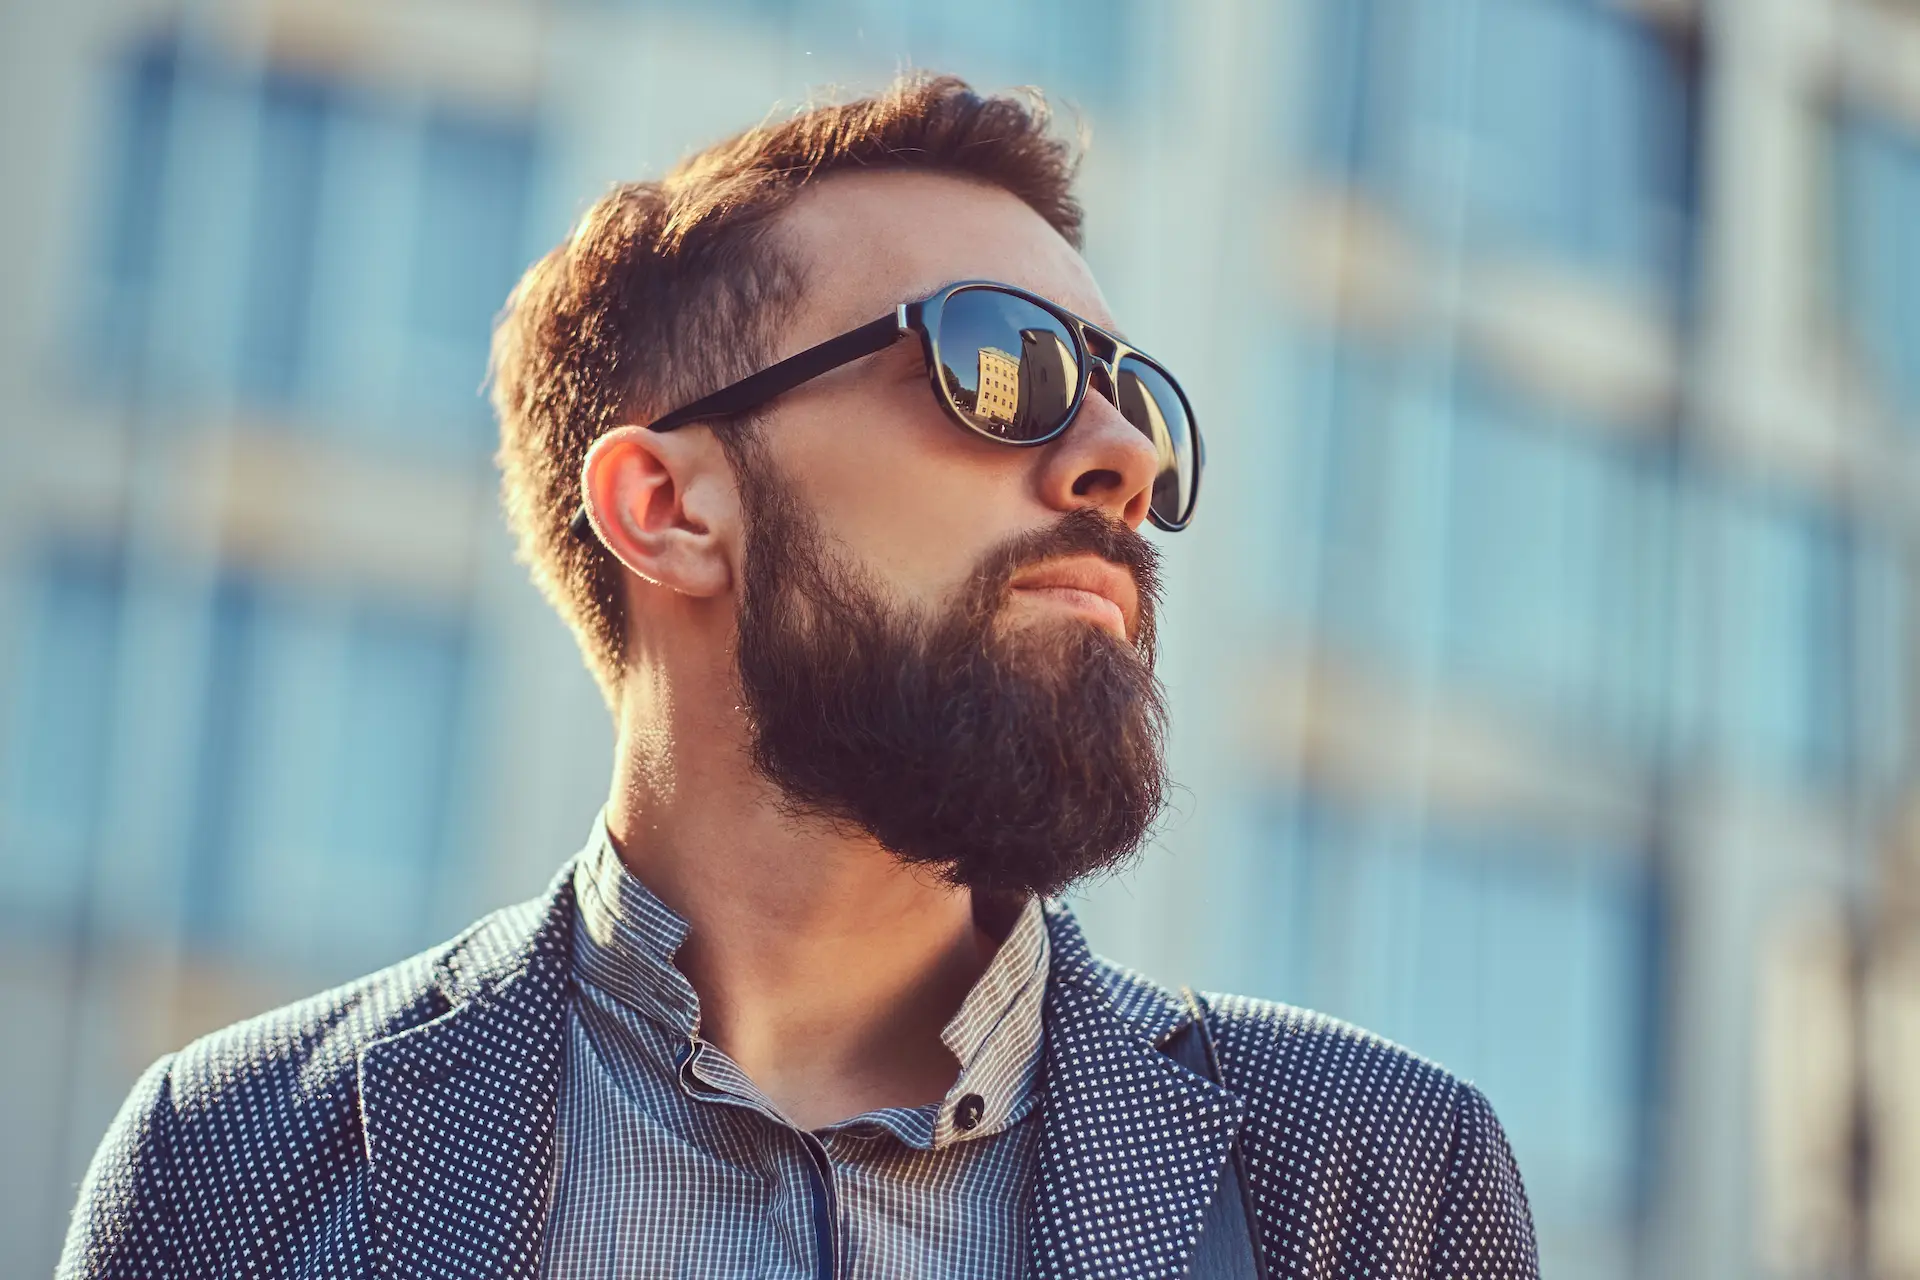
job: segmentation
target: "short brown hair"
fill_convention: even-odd
[[[1080,248],[1082,212],[1071,191],[1078,149],[1055,135],[1043,97],[980,96],[959,78],[920,75],[901,79],[874,97],[802,110],[783,122],[756,127],[689,157],[658,182],[618,184],[587,211],[567,239],[530,268],[513,291],[494,330],[491,393],[502,431],[498,456],[506,515],[535,581],[576,633],[589,667],[611,704],[623,666],[626,627],[621,565],[598,541],[570,536],[584,458],[595,438],[620,423],[649,420],[768,363],[778,334],[774,319],[804,288],[799,269],[767,234],[774,216],[805,186],[835,172],[892,168],[953,173],[998,185],[1036,209],[1073,247]],[[744,438],[731,428],[720,439],[737,465]]]

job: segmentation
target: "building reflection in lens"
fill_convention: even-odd
[[[977,376],[972,394],[965,403],[959,395],[955,397],[981,426],[1003,437],[1025,440],[1041,437],[1058,426],[1071,402],[1077,379],[1073,349],[1056,333],[1046,329],[1032,328],[1020,331],[1021,349],[1017,357],[1006,350],[985,345],[977,350]],[[954,386],[959,380],[948,370],[947,383]]]
[[[991,347],[982,347],[978,353],[978,375],[973,413],[998,430],[1015,424],[1020,403],[1021,361],[1005,351]]]

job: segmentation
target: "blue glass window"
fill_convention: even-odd
[[[1028,83],[1044,85],[1055,100],[1097,102],[1121,108],[1130,103],[1152,102],[1162,85],[1133,83],[1127,76],[1140,65],[1127,57],[1137,11],[1131,0],[1061,0],[1041,6],[1012,0],[988,0],[966,5],[904,5],[906,53],[920,66],[953,67],[980,86],[996,83]]]
[[[4,829],[0,831],[0,897],[8,913],[44,924],[76,906],[87,858],[92,857],[109,774],[121,634],[122,578],[117,561],[92,551],[64,550],[48,556],[25,580],[22,640],[18,663],[7,688],[12,711],[4,762]]]
[[[1484,1089],[1502,1117],[1527,1181],[1544,1240],[1630,1230],[1644,1157],[1637,1138],[1657,1019],[1648,972],[1656,954],[1656,899],[1643,861],[1630,850],[1583,848],[1565,838],[1529,843],[1522,837],[1463,828],[1418,831],[1321,802],[1308,802],[1285,827],[1263,880],[1272,912],[1268,989],[1293,1002],[1351,1020],[1433,1059]]]
[[[206,634],[208,651],[203,701],[199,718],[199,740],[194,763],[195,786],[186,837],[185,880],[185,926],[190,935],[203,938],[219,934],[226,924],[230,886],[237,864],[243,859],[240,801],[253,781],[247,776],[266,744],[255,740],[251,714],[259,697],[262,673],[258,664],[257,635],[262,621],[258,586],[248,577],[227,577],[218,582],[210,600]]]
[[[1426,392],[1416,371],[1393,351],[1356,344],[1332,344],[1314,356],[1326,375],[1314,378],[1306,414],[1315,422],[1320,599],[1326,626],[1342,643],[1397,663],[1415,661],[1430,643],[1443,673],[1560,731],[1601,736],[1625,750],[1653,753],[1664,736],[1670,659],[1669,608],[1673,531],[1670,447],[1663,439],[1630,440],[1590,424],[1558,420],[1520,396],[1504,393],[1470,366],[1441,391]]]
[[[1891,795],[1901,784],[1908,770],[1908,710],[1911,695],[1910,610],[1908,581],[1904,560],[1897,543],[1863,538],[1852,578],[1859,596],[1856,611],[1858,669],[1852,682],[1858,714],[1855,745],[1859,762],[1857,772],[1868,794]]]
[[[387,961],[424,942],[433,884],[444,855],[460,768],[467,644],[464,618],[380,603],[314,598],[234,577],[216,591],[198,767],[200,780],[189,848],[191,928],[197,937],[312,971],[345,975]]]
[[[284,74],[271,74],[260,83],[255,100],[257,137],[251,218],[252,235],[245,284],[239,375],[241,394],[268,404],[295,400],[304,370],[328,125],[335,106],[324,84]]]
[[[1617,745],[1651,753],[1661,739],[1667,669],[1667,579],[1672,547],[1670,465],[1666,442],[1625,440],[1592,425],[1555,421],[1517,397],[1498,394],[1484,379],[1468,376],[1458,390],[1449,463],[1445,652],[1448,668],[1486,692],[1584,733],[1598,730]]]
[[[284,410],[297,422],[335,420],[343,429],[474,452],[486,449],[488,412],[481,393],[492,321],[524,264],[524,221],[534,174],[535,137],[526,119],[405,101],[274,68],[252,73],[162,40],[136,50],[115,86],[117,142],[102,204],[110,211],[82,356],[89,376],[126,386],[138,372],[143,395],[182,387]],[[191,313],[197,338],[184,349],[153,341],[150,330]],[[193,217],[166,218],[182,190],[192,195]],[[192,300],[160,296],[170,280],[193,292]],[[191,373],[157,366],[194,364]]]
[[[492,322],[526,263],[524,215],[533,162],[533,139],[524,124],[443,114],[432,116],[425,125],[410,326],[414,337],[409,362],[410,402],[433,410],[454,429],[471,429],[491,420],[482,392]],[[484,431],[473,431],[470,439],[484,443]]]
[[[341,708],[341,738],[348,748],[340,757],[336,781],[338,804],[332,808],[332,843],[378,866],[408,865],[430,872],[442,856],[459,753],[466,657],[465,628],[460,619],[363,608],[350,619],[344,644],[346,696]]]
[[[155,276],[165,161],[178,69],[172,44],[152,44],[140,49],[116,86],[112,112],[116,137],[107,152],[111,169],[108,185],[112,198],[101,203],[105,249],[100,294],[94,305],[96,334],[91,374],[121,379],[131,378],[144,354],[146,301]]]
[[[1452,536],[1449,558],[1447,649],[1454,664],[1480,682],[1535,708],[1560,709],[1579,697],[1589,641],[1599,629],[1597,580],[1598,556],[1590,528],[1602,513],[1595,510],[1597,458],[1583,441],[1511,412],[1509,407],[1484,397],[1463,396],[1450,456],[1454,474],[1448,507]]]
[[[1415,5],[1393,0],[1319,0],[1313,8],[1316,79],[1310,92],[1307,149],[1311,163],[1372,189],[1429,234],[1451,235],[1457,216],[1468,248],[1542,251],[1667,288],[1684,279],[1693,201],[1694,79],[1688,59],[1650,26],[1599,0],[1441,0]]]
[[[1837,217],[1835,225],[1839,307],[1854,353],[1874,386],[1911,417],[1920,414],[1920,239],[1913,231],[1920,223],[1920,140],[1889,122],[1865,113],[1847,112],[1840,117],[1836,127]]]
[[[1390,170],[1390,123],[1398,105],[1388,94],[1399,78],[1384,72],[1394,63],[1392,47],[1385,44],[1382,7],[1376,0],[1316,0],[1310,10],[1313,72],[1307,82],[1306,157],[1315,167],[1330,174],[1361,181],[1380,181]]]
[[[1391,354],[1366,347],[1341,345],[1328,351],[1318,415],[1324,425],[1320,452],[1321,518],[1320,607],[1328,625],[1346,644],[1390,658],[1405,656],[1417,638],[1419,620],[1409,614],[1420,598],[1413,585],[1418,571],[1405,524],[1413,507],[1408,488],[1422,483],[1414,452],[1423,406],[1412,397]]]
[[[1702,486],[1701,496],[1712,537],[1707,546],[1715,590],[1694,607],[1712,607],[1711,623],[1694,628],[1712,746],[1719,760],[1743,772],[1793,781],[1839,782],[1857,765],[1857,611],[1861,606],[1855,580],[1855,541],[1848,528],[1830,514],[1779,495],[1726,491]]]

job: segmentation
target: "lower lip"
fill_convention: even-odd
[[[1125,639],[1126,627],[1124,615],[1118,604],[1103,595],[1081,589],[1065,587],[1015,587],[1016,594],[1050,600],[1065,606],[1095,622],[1119,637]]]

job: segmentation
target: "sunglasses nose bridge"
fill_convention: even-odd
[[[1089,390],[1098,393],[1118,408],[1117,376],[1113,364],[1109,360],[1089,354]]]

